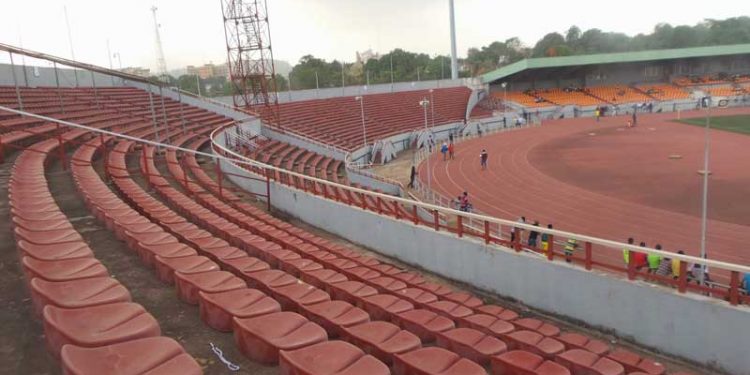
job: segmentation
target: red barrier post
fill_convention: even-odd
[[[585,266],[586,270],[591,270],[592,268],[592,243],[587,241],[585,244]]]
[[[554,260],[554,235],[550,234],[548,237],[547,253],[547,257],[550,261]]]
[[[729,299],[730,305],[737,305],[739,301],[739,285],[740,283],[739,272],[735,271],[731,271],[730,280]]]
[[[361,201],[361,206],[363,210],[367,210],[367,206],[366,197],[364,193],[360,193]]]
[[[633,251],[629,251],[627,270],[628,279],[631,280],[635,280],[636,271],[636,267],[634,253]]]
[[[435,231],[439,231],[440,229],[439,213],[438,210],[433,210],[434,225]]]
[[[413,204],[412,208],[413,220],[414,224],[418,224],[419,223],[418,210],[417,206]]]
[[[687,289],[687,264],[686,262],[681,260],[680,263],[679,267],[678,288],[678,292],[681,293],[685,293]],[[631,258],[632,260],[632,255]]]
[[[396,219],[400,219],[400,207],[398,203],[398,202],[394,201],[393,204],[393,205],[395,216]]]
[[[514,234],[513,248],[514,248],[516,252],[520,252],[521,251],[520,228],[515,228],[514,226],[513,230]]]
[[[490,243],[490,222],[486,220],[484,222],[484,235],[485,243],[488,244]]]
[[[382,214],[383,212],[382,204],[382,200],[380,197],[376,197],[376,205],[378,214]]]
[[[459,215],[457,217],[457,231],[458,237],[463,237],[463,217]]]

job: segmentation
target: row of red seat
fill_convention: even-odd
[[[19,155],[14,167],[9,187],[12,219],[24,270],[30,285],[35,310],[43,319],[47,346],[52,355],[62,360],[63,369],[66,374],[96,374],[109,373],[113,365],[119,366],[123,374],[177,370],[185,374],[201,374],[200,366],[174,340],[160,336],[159,323],[141,306],[132,302],[129,291],[109,275],[105,267],[95,259],[92,251],[60,210],[49,190],[44,173],[44,165],[48,155],[60,146],[60,141],[69,142],[84,135],[84,131],[70,131],[61,135],[60,139],[41,141]],[[112,364],[112,354],[124,358],[124,363]]]
[[[460,328],[452,331],[448,334],[437,332],[430,332],[429,328],[440,326],[451,328],[444,322],[450,320],[435,313],[429,314],[411,314],[420,310],[412,310],[389,318],[401,324],[405,322],[422,339],[437,338],[445,347],[466,348],[461,352],[464,356],[482,363],[489,363],[489,356],[493,353],[492,349],[482,354],[473,349],[479,342],[489,342],[504,346],[503,342],[493,338],[479,330],[487,328],[489,334],[494,334],[509,342],[516,347],[522,347],[540,354],[546,358],[551,358],[567,349],[587,349],[598,355],[608,355],[608,346],[600,341],[592,340],[578,334],[566,333],[559,336],[560,343],[543,335],[556,336],[560,333],[558,328],[534,319],[516,319],[512,324],[487,314],[471,315],[466,321],[477,330]],[[333,298],[347,299],[349,289],[346,284],[350,283],[356,294],[355,298],[363,298],[359,294],[369,286],[373,290],[366,295],[376,295],[378,287],[385,287],[385,292],[397,294],[401,289],[393,286],[392,280],[375,277],[371,278],[364,272],[358,272],[357,276],[361,281],[348,282],[340,281],[328,285]],[[418,300],[427,296],[423,293],[419,293],[410,302],[416,305],[424,305],[428,308],[437,304],[428,303],[434,299]],[[511,319],[518,316],[509,311],[491,307],[486,312],[495,313]],[[368,308],[367,303],[354,301],[369,311],[373,317],[389,319],[387,315]],[[631,355],[625,351],[620,350],[609,354],[613,358],[623,358]],[[652,362],[639,358],[635,365],[647,368]],[[464,300],[469,306],[477,306],[482,303],[476,299],[469,298]],[[462,313],[460,309],[450,309],[449,312],[460,319]],[[664,368],[658,365],[648,370],[653,373],[660,373]],[[512,332],[515,326],[538,331],[522,331]],[[363,285],[373,280],[378,280],[375,284]],[[496,345],[488,344],[487,346],[498,350]],[[292,257],[304,263],[304,258]],[[405,318],[403,322],[398,321],[402,314]],[[316,268],[305,272],[315,272],[320,269]],[[183,155],[183,159],[190,159],[190,155]],[[337,296],[337,292],[343,288],[344,292]],[[417,323],[413,325],[412,318],[416,318]],[[310,260],[304,264],[310,268]],[[602,360],[603,364],[612,360]],[[347,276],[346,270],[340,270]],[[420,321],[428,324],[420,325]],[[440,318],[445,319],[441,323]]]

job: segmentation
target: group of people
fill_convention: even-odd
[[[534,249],[541,249],[545,254],[550,248],[550,236],[546,233],[541,233],[535,230],[530,230],[527,239],[527,246]],[[524,229],[517,227],[512,227],[510,234],[510,239],[511,243],[523,243],[523,237]],[[524,224],[528,223],[525,216],[521,216],[517,221],[519,223]],[[532,225],[540,228],[540,221],[535,220]],[[553,229],[553,224],[547,224],[546,229]]]
[[[661,256],[656,254],[633,251],[623,248],[623,257],[626,267],[634,267],[637,272],[645,268],[649,274],[665,277],[672,277],[676,279],[680,277],[680,260]],[[697,263],[686,266],[686,273],[688,281],[694,281],[699,284],[702,276],[704,284],[711,283],[708,267]],[[627,240],[628,245],[635,246],[635,242],[632,237]],[[661,244],[656,244],[653,249],[662,250]],[[638,246],[644,248],[647,246],[645,242],[640,242]],[[678,254],[685,254],[683,250],[678,250]]]
[[[450,143],[446,142],[443,142],[441,146],[440,151],[442,153],[444,161],[449,160],[453,160],[454,158],[455,147],[454,144],[451,139]]]
[[[459,195],[456,199],[451,201],[452,204],[455,209],[466,212],[471,212],[473,207],[469,200],[468,196],[468,192],[464,191],[461,195]]]

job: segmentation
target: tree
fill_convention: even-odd
[[[540,57],[557,56],[559,48],[565,45],[565,39],[560,33],[555,32],[549,33],[536,43],[533,49],[532,54],[533,57]]]

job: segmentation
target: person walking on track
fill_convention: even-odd
[[[481,153],[480,154],[480,163],[482,171],[487,169],[488,155],[486,149],[483,149]]]
[[[448,146],[449,159],[452,160],[454,159],[454,155],[455,149],[454,143],[450,142]]]
[[[443,160],[446,161],[447,159],[447,154],[449,150],[447,143],[443,142],[441,146],[440,151],[441,152],[443,156]]]

